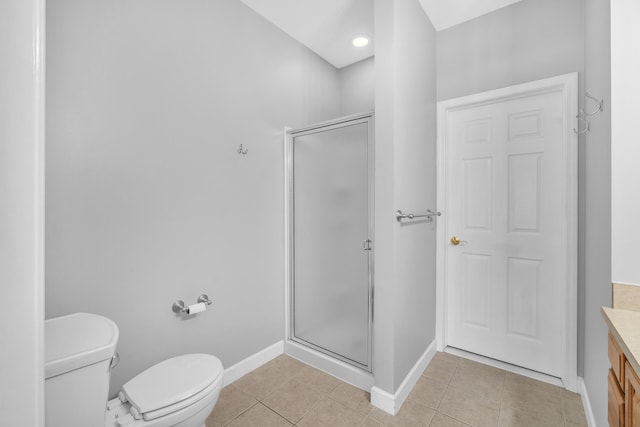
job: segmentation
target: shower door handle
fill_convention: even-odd
[[[363,250],[367,251],[371,251],[372,250],[371,245],[371,240],[369,239],[367,239],[363,241]]]

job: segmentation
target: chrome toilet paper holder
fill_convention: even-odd
[[[189,314],[189,306],[185,305],[184,301],[178,300],[173,303],[172,307],[172,311],[176,313],[184,313]],[[201,294],[197,299],[197,303],[204,303],[211,306],[212,302],[206,294]]]

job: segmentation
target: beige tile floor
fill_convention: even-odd
[[[283,426],[316,427],[407,427],[420,426],[443,427],[474,426],[515,426],[522,427],[587,426],[580,396],[557,387],[472,361],[444,353],[437,353],[425,370],[398,414],[394,418],[369,404],[369,394],[359,389],[287,356],[280,356],[223,389],[214,410],[207,420],[206,427],[276,427]]]

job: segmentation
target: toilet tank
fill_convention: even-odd
[[[103,427],[105,423],[105,411],[108,398],[111,364],[114,355],[119,334],[118,326],[109,319],[98,315],[85,313],[77,313],[45,321],[45,427]]]

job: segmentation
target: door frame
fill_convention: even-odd
[[[4,295],[10,302],[3,307],[0,320],[5,327],[0,328],[0,339],[13,344],[3,355],[1,371],[4,383],[0,387],[0,407],[12,409],[3,415],[3,421],[8,425],[19,425],[31,427],[42,427],[45,423],[45,179],[45,97],[46,6],[45,0],[12,0],[0,3],[0,13],[7,24],[0,29],[0,50],[8,64],[0,69],[0,92],[4,93],[0,101],[0,150],[2,173],[0,195],[4,204],[0,220],[0,252],[9,256],[0,263],[0,281]]]
[[[437,107],[437,210],[443,213],[436,226],[437,243],[436,256],[436,338],[438,351],[443,351],[447,346],[447,293],[448,289],[447,264],[447,241],[449,221],[447,186],[447,164],[449,154],[447,148],[447,119],[450,112],[478,106],[550,92],[561,92],[563,101],[563,140],[562,161],[563,165],[562,196],[565,214],[562,219],[562,252],[561,267],[564,275],[561,307],[563,308],[561,329],[563,365],[561,379],[565,388],[575,392],[578,388],[577,363],[577,329],[578,217],[578,176],[577,172],[578,152],[578,136],[573,130],[576,126],[576,116],[578,112],[578,72],[553,77],[438,102]]]
[[[343,370],[335,371],[342,373],[344,377],[352,379],[353,383],[368,389],[370,380],[369,375],[372,371],[373,361],[373,313],[375,236],[374,221],[374,196],[375,192],[374,171],[374,111],[339,118],[296,129],[285,127],[284,132],[284,235],[285,253],[285,344],[297,343],[317,352],[356,369],[368,374],[363,376],[356,372],[351,372]],[[294,288],[294,240],[295,234],[293,220],[294,216],[293,189],[293,137],[321,130],[330,130],[359,123],[368,123],[367,157],[368,169],[368,231],[371,248],[368,252],[369,265],[368,272],[369,306],[368,321],[367,364],[363,365],[315,345],[294,337]]]

